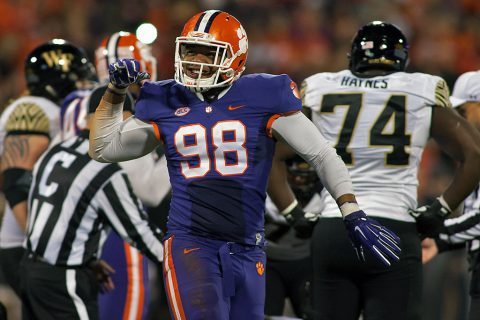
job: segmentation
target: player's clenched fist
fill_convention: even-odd
[[[126,88],[132,84],[137,84],[141,82],[139,81],[145,80],[150,78],[150,75],[148,73],[140,71],[140,64],[137,60],[133,59],[120,59],[115,62],[110,64],[109,65],[109,73],[110,81],[115,87],[120,88]]]
[[[446,202],[442,197],[438,197],[432,204],[420,207],[414,210],[409,210],[410,215],[415,218],[417,226],[417,230],[421,235],[433,238],[438,236],[438,234],[442,232],[444,228],[444,221],[448,215],[450,215],[452,211]]]
[[[319,215],[315,213],[306,212],[299,206],[297,201],[295,200],[288,208],[282,211],[282,215],[284,215],[287,221],[292,225],[295,230],[296,236],[302,239],[306,239],[311,237],[315,226],[319,219]]]

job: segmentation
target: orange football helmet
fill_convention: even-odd
[[[175,80],[181,84],[197,92],[202,92],[212,88],[228,86],[238,79],[244,70],[248,52],[248,39],[245,31],[243,27],[237,19],[228,13],[217,10],[209,10],[197,14],[187,21],[180,36],[176,38],[175,63]],[[188,45],[201,45],[209,47],[215,50],[215,57],[212,63],[185,61],[183,53]],[[198,76],[194,78],[186,74],[185,70],[189,65],[199,67]],[[217,70],[210,76],[201,77],[205,69],[210,69]]]
[[[155,81],[157,76],[156,63],[157,63],[156,59],[152,54],[150,46],[142,42],[133,34],[126,32],[120,31],[109,36],[103,39],[100,46],[96,49],[95,56],[96,66],[98,77],[101,83],[102,82],[109,80],[108,65],[119,59],[125,58],[138,60],[140,63],[141,71],[149,73],[152,81]]]

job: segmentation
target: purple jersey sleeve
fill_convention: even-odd
[[[139,119],[145,122],[151,122],[156,118],[154,113],[152,109],[148,107],[149,103],[149,100],[154,98],[155,92],[154,88],[152,88],[152,83],[147,82],[142,86],[140,94],[137,101],[135,105],[135,116]]]
[[[135,105],[135,116],[141,120],[148,123],[159,122],[169,105],[172,93],[172,85],[175,83],[174,80],[163,80],[165,81],[151,82],[146,82],[142,87],[138,98]]]
[[[272,114],[268,120],[266,126],[266,131],[268,136],[272,138],[272,133],[271,128],[275,120],[284,115],[301,111],[302,107],[301,99],[298,90],[296,83],[290,79],[289,75],[283,74],[275,77],[276,81],[278,100],[276,107],[272,110]]]
[[[285,113],[296,112],[302,110],[302,105],[300,95],[297,86],[295,82],[291,80],[289,76],[285,74],[279,76],[280,80],[279,100],[278,111],[276,112],[281,114]]]
[[[300,96],[296,88],[296,84],[291,80],[289,76],[285,74],[279,75],[261,73],[259,74],[250,74],[242,77],[238,80],[239,86],[237,91],[242,91],[242,95],[248,94],[250,103],[254,103],[256,108],[262,112],[273,114],[282,114],[292,112],[300,111],[302,107]]]

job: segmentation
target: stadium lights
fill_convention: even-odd
[[[150,44],[154,42],[157,37],[157,29],[153,24],[149,23],[143,23],[137,28],[136,33],[137,38],[141,41],[146,44]]]

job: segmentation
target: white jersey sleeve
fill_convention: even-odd
[[[16,100],[5,109],[0,118],[0,154],[3,154],[3,148],[5,137],[9,134],[40,134],[45,135],[52,139],[59,133],[59,116],[60,110],[58,106],[51,101],[44,98],[31,96],[25,96]],[[18,224],[8,203],[5,203],[5,210],[0,232],[0,248],[6,248],[21,247],[25,236]]]
[[[312,120],[323,135],[335,148],[349,169],[358,203],[369,216],[383,217],[403,221],[414,221],[406,211],[417,206],[416,196],[418,167],[424,147],[429,137],[433,106],[450,107],[448,86],[442,78],[421,73],[409,73],[399,72],[388,75],[369,78],[358,78],[348,70],[335,73],[320,73],[307,78],[302,85],[302,89],[304,106],[312,110]],[[321,192],[325,206],[322,216],[339,217],[337,205],[327,192]]]
[[[3,154],[3,146],[4,140],[7,134],[42,134],[47,136],[51,139],[59,133],[59,114],[60,110],[58,106],[49,100],[41,97],[25,96],[16,100],[6,107],[0,118],[0,154]]]
[[[145,205],[152,207],[158,206],[167,195],[170,190],[169,176],[165,155],[158,160],[155,151],[140,158],[118,163],[126,172],[129,177],[134,192]]]

